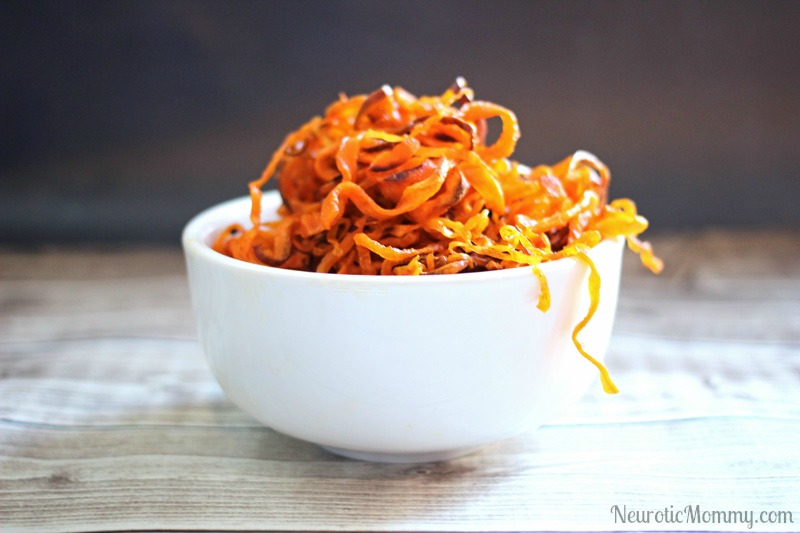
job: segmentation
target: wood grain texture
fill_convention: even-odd
[[[698,505],[710,511],[792,511],[793,524],[754,524],[754,531],[797,531],[800,524],[800,241],[793,234],[708,234],[665,236],[654,243],[669,265],[661,277],[650,276],[627,254],[618,316],[607,362],[623,393],[607,397],[597,387],[563,417],[540,429],[450,462],[415,465],[382,465],[347,460],[264,427],[227,401],[207,367],[195,337],[181,255],[178,250],[0,252],[0,531],[253,530],[507,531],[530,530],[746,530],[747,524],[624,524],[613,521],[612,505],[639,511]]]

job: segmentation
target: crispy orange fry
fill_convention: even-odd
[[[321,117],[316,117],[286,137],[259,178],[249,183],[252,227],[230,226],[217,237],[212,247],[220,253],[257,264],[315,272],[375,275],[434,275],[529,266],[542,287],[537,306],[544,313],[550,305],[550,291],[539,264],[565,257],[577,258],[589,267],[590,309],[571,335],[577,351],[599,368],[604,391],[611,393],[618,391],[604,366],[586,351],[577,336],[596,312],[600,296],[600,276],[585,252],[604,238],[624,237],[645,266],[658,274],[664,266],[649,244],[637,238],[649,225],[630,199],[607,200],[610,171],[596,156],[581,150],[552,166],[525,167],[509,159],[521,135],[515,113],[495,103],[475,100],[473,91],[461,77],[440,96],[415,97],[401,88],[385,86],[368,95],[340,96]],[[276,175],[283,202],[278,222],[261,221],[262,187]],[[503,128],[494,144],[485,144],[487,120],[497,117]]]

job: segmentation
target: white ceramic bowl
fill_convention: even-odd
[[[588,310],[588,268],[576,259],[563,259],[541,265],[551,289],[552,306],[545,314],[536,309],[540,285],[529,268],[437,276],[366,276],[308,273],[254,265],[218,254],[208,246],[228,223],[249,221],[250,198],[240,198],[211,208],[195,217],[185,228],[183,238],[194,310],[202,345],[213,372],[231,400],[260,421],[282,433],[321,445],[344,456],[376,461],[413,462],[440,460],[462,455],[488,443],[511,437],[551,420],[582,395],[593,382],[599,388],[597,369],[578,353],[571,340],[572,329]],[[602,360],[608,345],[616,305],[620,272],[622,239],[604,241],[589,252],[602,277],[600,309],[579,337],[589,352]],[[263,216],[273,216],[281,201],[275,192],[264,194]]]

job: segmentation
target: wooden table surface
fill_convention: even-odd
[[[181,253],[176,249],[141,249],[20,252],[8,249],[0,252],[0,531],[255,530],[505,531],[510,530],[747,530],[751,511],[754,531],[800,531],[800,240],[794,233],[707,233],[666,236],[653,240],[668,266],[660,277],[651,276],[627,253],[618,316],[607,362],[622,393],[605,396],[598,385],[564,417],[540,429],[451,462],[417,465],[382,465],[344,459],[261,426],[227,400],[206,366],[195,334]]]

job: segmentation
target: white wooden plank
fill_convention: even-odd
[[[208,369],[196,340],[129,339],[103,339],[0,345],[0,416],[30,423],[69,425],[187,424],[200,425],[258,425],[229,403]],[[677,340],[617,334],[613,337],[607,363],[623,393],[608,397],[597,386],[571,411],[567,419],[615,421],[736,414],[752,416],[800,417],[800,389],[797,385],[800,368],[800,344]]]
[[[643,509],[697,504],[709,509],[796,509],[800,455],[794,439],[799,428],[776,420],[718,418],[655,422],[641,425],[591,425],[591,442],[584,426],[547,427],[536,434],[504,442],[475,455],[436,465],[376,465],[317,455],[304,444],[292,455],[285,446],[279,458],[192,454],[202,446],[159,445],[157,441],[137,431],[132,453],[83,456],[44,460],[17,456],[7,460],[2,514],[21,530],[165,529],[446,530],[616,529],[609,508],[616,504]],[[61,431],[38,430],[31,433],[40,439],[56,439],[52,449],[80,445],[60,436]],[[216,451],[231,442],[224,429],[202,434]],[[705,444],[721,434],[730,437],[709,455]],[[169,429],[174,440],[197,438],[180,429]],[[47,507],[34,512],[30,507],[31,497]]]
[[[53,247],[30,251],[8,248],[0,248],[0,276],[5,281],[28,280],[46,281],[50,280],[77,281],[128,280],[134,278],[146,278],[182,275],[185,269],[183,258],[179,250],[173,247],[154,248],[116,247],[93,248],[81,247]]]
[[[134,278],[120,280],[26,280],[0,281],[0,305],[4,311],[0,315],[0,342],[26,342],[121,336],[194,338],[195,331],[191,313],[187,282],[185,276],[166,275],[154,277]]]

